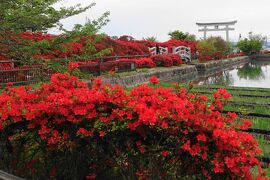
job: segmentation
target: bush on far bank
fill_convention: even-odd
[[[208,39],[202,40],[198,42],[197,47],[199,54],[199,60],[202,61],[217,60],[221,59],[225,57],[229,54],[230,50],[230,44],[228,43],[220,37],[209,37]]]
[[[245,38],[244,40],[240,40],[237,45],[237,46],[240,50],[246,54],[251,55],[249,54],[254,54],[259,53],[262,48],[262,41],[260,39],[254,38],[248,38],[250,39]]]

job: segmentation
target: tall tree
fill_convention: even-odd
[[[83,7],[79,4],[69,7],[62,7],[58,9],[53,6],[56,3],[62,0],[0,0],[0,16],[1,14],[0,23],[2,29],[7,29],[13,31],[25,31],[29,30],[34,32],[37,31],[46,31],[50,28],[62,25],[59,22],[60,20],[76,15],[85,11],[95,5],[95,3],[92,3],[87,6]]]
[[[253,54],[259,53],[262,48],[263,44],[265,40],[263,36],[261,35],[250,35],[249,38],[244,38],[246,39],[241,40],[237,43],[237,47],[243,52],[248,55]]]
[[[168,33],[168,34],[170,37],[170,39],[181,40],[197,41],[196,40],[196,36],[192,34],[190,34],[186,32],[187,33],[177,30],[173,31]]]
[[[0,0],[0,49],[0,56],[10,59],[14,59],[21,60],[22,63],[33,63],[42,62],[42,56],[48,54],[52,57],[59,58],[65,57],[69,61],[75,61],[82,58],[87,58],[101,56],[110,51],[106,50],[99,52],[95,49],[95,43],[101,40],[103,36],[98,34],[99,30],[109,22],[108,18],[109,12],[105,12],[100,18],[91,21],[89,20],[83,25],[76,24],[71,31],[65,30],[60,23],[60,20],[82,13],[94,6],[96,3],[92,3],[87,6],[83,7],[79,4],[69,7],[64,7],[56,8],[55,4],[61,2],[61,0]],[[62,30],[62,34],[57,36],[49,37],[44,37],[49,29],[55,27],[56,27]],[[79,52],[78,54],[73,53],[66,55],[69,50]],[[77,48],[77,50],[73,50],[73,48]],[[35,36],[32,39],[31,36]],[[64,69],[59,67],[58,69]]]

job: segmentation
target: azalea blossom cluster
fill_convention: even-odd
[[[116,56],[139,55],[145,55],[149,54],[148,47],[152,47],[158,45],[163,47],[167,47],[171,50],[173,46],[185,46],[190,47],[194,54],[196,50],[196,42],[189,41],[171,40],[161,43],[156,43],[148,41],[142,41],[130,39],[130,40],[125,38],[113,39],[106,35],[103,39],[95,44],[96,51],[100,51],[109,48],[113,51],[107,56]],[[92,40],[93,41],[96,39],[93,37],[81,37],[80,39],[72,43],[67,43],[63,44],[62,50],[58,49],[51,49],[50,51],[46,51],[35,55],[35,57],[39,58],[48,59],[63,58],[71,56],[75,54],[81,54],[84,49],[86,45],[87,40]],[[55,35],[39,33],[24,32],[19,34],[19,36],[17,39],[18,43],[24,40],[30,41],[28,43],[34,42],[49,41],[54,41],[52,40],[58,36],[53,36]],[[0,59],[7,59],[2,55],[0,54]]]
[[[206,96],[201,96],[189,93],[177,84],[174,89],[158,87],[159,80],[154,76],[149,80],[156,86],[141,85],[128,90],[119,85],[103,85],[100,79],[94,80],[91,88],[74,76],[66,73],[53,75],[50,83],[42,85],[36,89],[21,86],[17,88],[8,87],[0,96],[0,126],[1,150],[6,153],[0,153],[1,160],[0,169],[11,167],[14,173],[26,178],[33,178],[37,177],[52,178],[104,179],[109,176],[118,179],[130,178],[147,179],[151,178],[160,179],[180,179],[186,177],[204,179],[252,179],[252,171],[255,167],[259,167],[258,179],[264,179],[264,174],[260,167],[260,162],[256,158],[261,152],[255,139],[250,134],[241,131],[247,129],[250,124],[246,121],[242,125],[234,112],[223,116],[219,111],[230,95],[225,89],[218,90],[213,96],[214,100],[210,105]],[[73,69],[77,64],[71,64]]]
[[[163,54],[161,55],[154,55],[147,58],[131,59],[120,59],[116,61],[111,61],[114,62],[135,62],[136,66],[139,68],[152,68],[157,66],[160,67],[165,67],[178,66],[182,64],[183,64],[183,62],[180,56],[175,54]]]
[[[97,61],[91,61],[79,62],[77,63],[80,70],[84,72],[88,72],[90,71],[91,73],[96,72],[94,73],[103,72],[111,72],[124,71],[128,69],[131,69],[131,64],[134,64],[134,68],[145,68],[164,67],[179,66],[183,64],[184,64],[180,56],[175,54],[161,54],[159,55],[154,55],[142,58],[138,58],[136,59],[132,58],[130,59],[126,58],[122,58],[117,60],[110,60],[104,63],[100,63]]]

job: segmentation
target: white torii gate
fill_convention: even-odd
[[[229,31],[235,30],[235,29],[228,26],[233,25],[234,25],[238,22],[236,21],[231,21],[229,22],[223,22],[207,23],[195,23],[200,27],[204,27],[201,29],[199,29],[199,32],[204,32],[204,39],[206,39],[206,35],[207,31],[226,31],[226,41],[229,42]],[[213,28],[208,28],[209,26],[213,26]]]

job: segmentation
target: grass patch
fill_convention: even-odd
[[[269,130],[270,130],[270,119],[264,118],[253,118],[249,120],[252,122],[252,128],[256,129]]]

